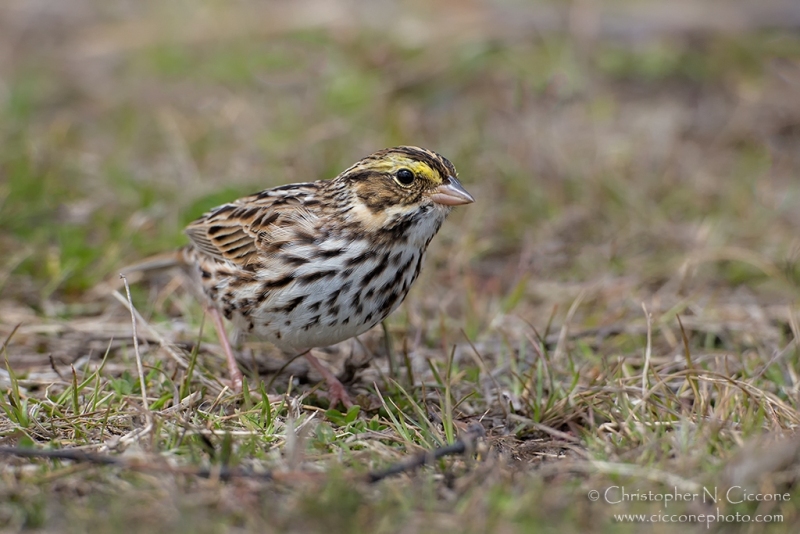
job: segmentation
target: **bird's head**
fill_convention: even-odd
[[[344,183],[354,194],[363,208],[359,210],[362,217],[372,217],[379,226],[412,216],[423,216],[428,213],[441,220],[455,206],[474,202],[474,198],[466,191],[457,178],[457,172],[452,163],[442,156],[432,151],[412,146],[399,146],[378,151],[361,160],[340,174],[335,180]]]

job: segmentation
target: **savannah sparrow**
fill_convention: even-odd
[[[241,387],[241,374],[225,334],[221,314],[238,329],[269,341],[287,354],[302,354],[327,380],[331,406],[340,400],[346,407],[352,403],[339,380],[310,353],[313,348],[331,345],[361,334],[387,317],[403,300],[420,271],[425,251],[453,206],[475,202],[459,182],[455,168],[447,159],[432,151],[410,146],[383,149],[357,162],[333,179],[286,185],[267,190],[212,209],[185,228],[191,243],[172,256],[176,262],[188,267],[205,297],[223,348],[235,389]]]

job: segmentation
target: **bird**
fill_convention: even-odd
[[[348,409],[353,404],[340,381],[312,353],[312,349],[332,345],[362,334],[386,318],[402,302],[421,271],[426,250],[453,207],[473,203],[475,198],[461,185],[454,164],[436,152],[413,146],[399,146],[380,150],[356,162],[333,179],[283,185],[252,194],[211,209],[185,228],[188,245],[148,263],[152,266],[178,265],[187,270],[213,321],[226,360],[233,390],[242,390],[242,375],[225,329],[223,316],[238,330],[269,342],[287,355],[302,355],[326,380],[331,408],[340,402]],[[147,270],[147,259],[133,270]]]

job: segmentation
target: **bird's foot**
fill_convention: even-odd
[[[309,362],[324,378],[328,387],[327,395],[330,402],[331,409],[340,402],[348,410],[353,404],[344,386],[329,369],[314,356],[309,349],[304,355]]]
[[[339,380],[334,377],[335,382],[326,380],[327,384],[327,394],[330,404],[330,408],[334,407],[340,402],[348,411],[353,405],[353,403],[343,384]]]

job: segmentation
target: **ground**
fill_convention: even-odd
[[[799,526],[800,277],[800,20],[793,2],[450,2],[187,2],[62,0],[58,2],[11,0],[0,6],[0,334],[4,364],[0,374],[0,446],[72,453],[73,458],[29,458],[4,451],[0,465],[0,527],[10,531],[299,531],[414,532],[793,531]],[[298,361],[276,374],[285,361],[258,339],[238,339],[247,385],[242,395],[227,390],[221,349],[201,306],[175,271],[129,281],[131,300],[117,275],[125,265],[184,244],[183,226],[212,206],[271,186],[333,176],[364,155],[395,144],[425,145],[451,159],[477,203],[455,210],[433,242],[423,273],[403,305],[381,326],[326,353],[360,407],[347,413],[329,408],[315,376]],[[453,444],[454,453],[376,481],[376,473]]]

